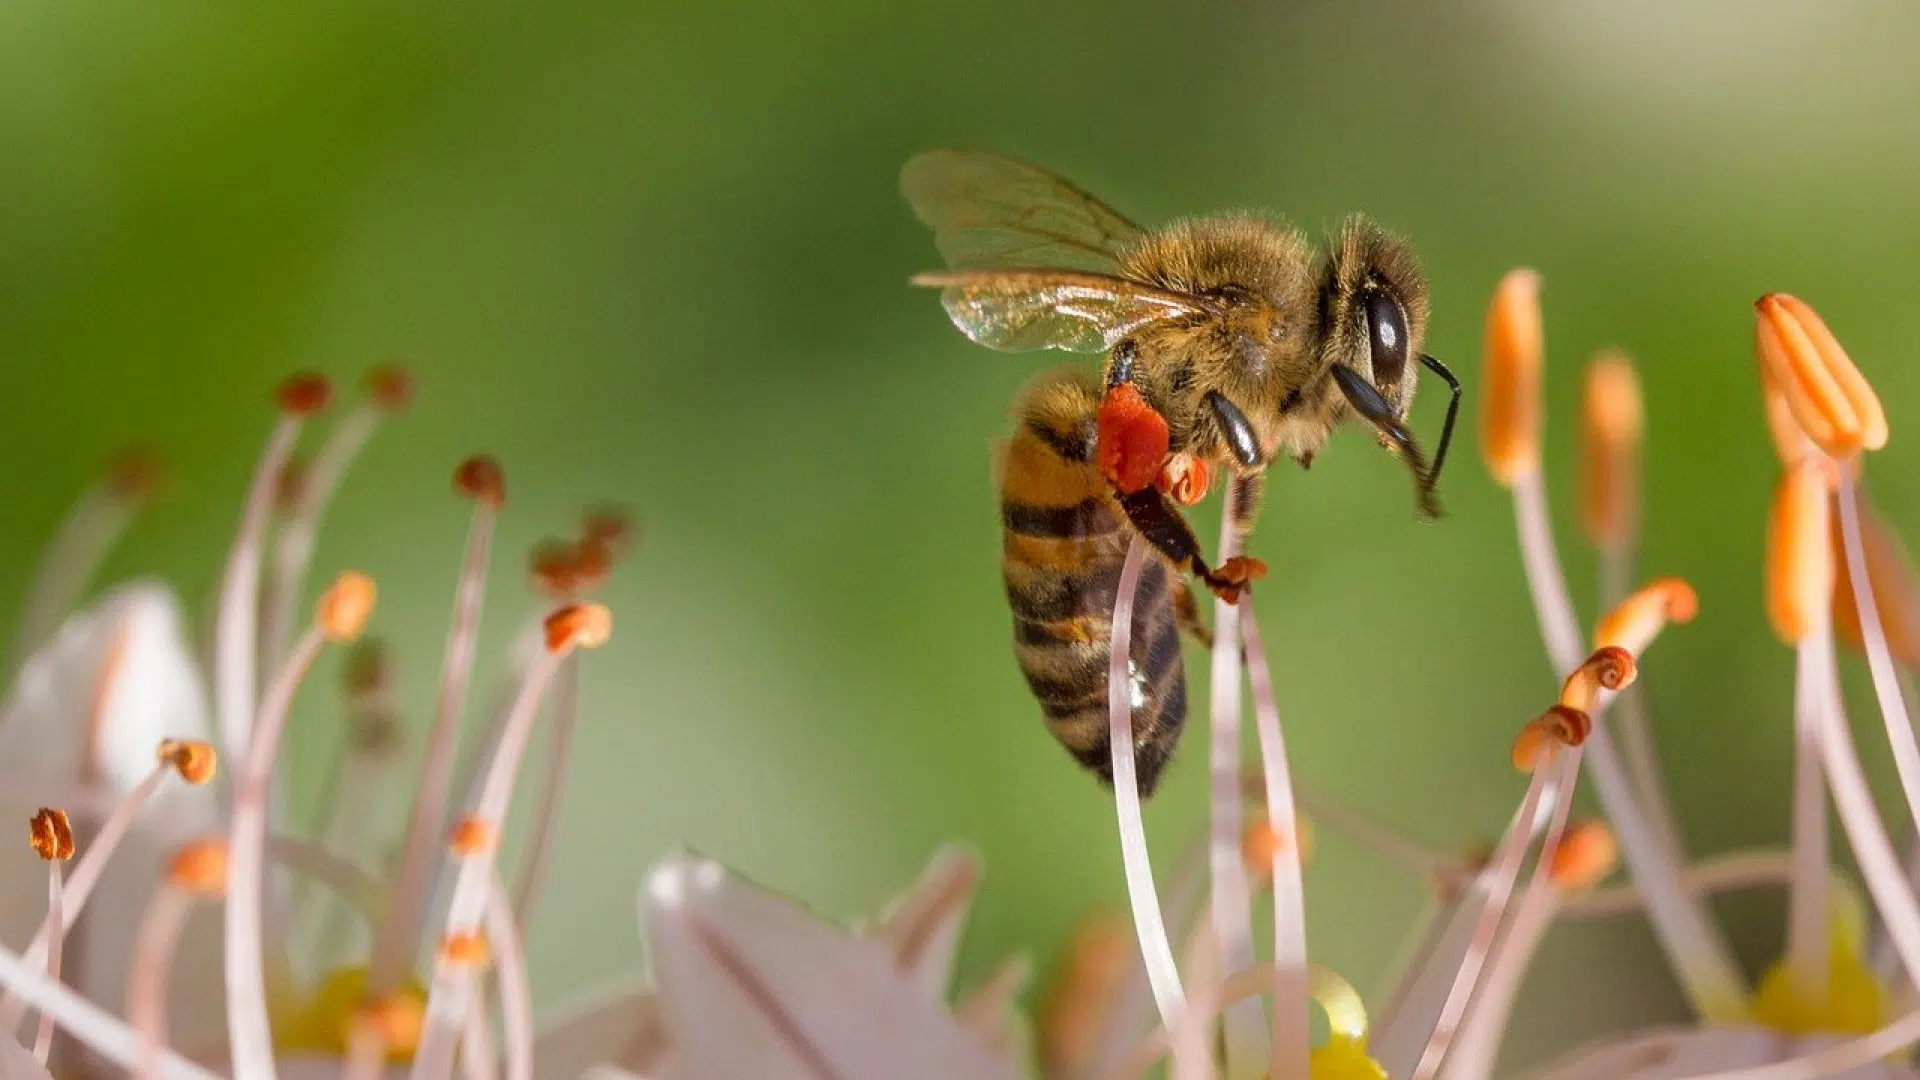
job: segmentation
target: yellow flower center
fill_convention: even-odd
[[[424,988],[416,981],[410,981],[380,1002],[368,1005],[363,998],[367,976],[364,965],[337,969],[323,980],[308,1003],[295,1002],[274,1012],[275,1051],[284,1054],[304,1053],[343,1058],[356,1024],[374,1024],[380,1027],[388,1046],[388,1062],[401,1063],[410,1061],[418,1041],[425,1000]]]
[[[1886,991],[1862,959],[1862,936],[1858,907],[1842,902],[1835,905],[1825,993],[1810,992],[1782,960],[1773,965],[1762,979],[1751,1008],[1754,1021],[1782,1033],[1797,1036],[1817,1034],[1852,1035],[1871,1033],[1887,1021]]]
[[[1370,1057],[1364,1040],[1335,1035],[1310,1055],[1309,1068],[1310,1080],[1388,1080],[1388,1074],[1382,1066]]]

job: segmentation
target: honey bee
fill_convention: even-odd
[[[913,284],[938,288],[953,324],[975,342],[1003,351],[1055,350],[1107,353],[1101,380],[1069,366],[1040,376],[1020,393],[1000,465],[1006,589],[1015,621],[1016,654],[1057,740],[1111,784],[1105,696],[1113,604],[1126,548],[1137,533],[1161,555],[1148,563],[1135,607],[1132,664],[1136,768],[1142,795],[1150,794],[1178,738],[1187,706],[1178,628],[1205,637],[1184,573],[1188,571],[1229,603],[1265,568],[1249,558],[1209,566],[1178,505],[1198,502],[1216,471],[1233,479],[1238,532],[1252,520],[1266,466],[1283,452],[1306,468],[1349,411],[1411,470],[1422,515],[1439,516],[1435,487],[1453,432],[1461,388],[1449,370],[1421,350],[1429,314],[1426,282],[1406,245],[1362,216],[1340,224],[1319,256],[1299,230],[1266,217],[1235,213],[1180,220],[1146,231],[1070,182],[1029,163],[992,151],[938,150],[915,157],[902,169],[902,193],[934,236],[949,269],[916,275]],[[1431,467],[1406,423],[1417,382],[1415,359],[1445,381],[1453,393]]]

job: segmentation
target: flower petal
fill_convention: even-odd
[[[1573,1054],[1534,1076],[1536,1080],[1671,1080],[1784,1061],[1847,1040],[1833,1037],[1792,1039],[1761,1027],[1695,1029],[1675,1028],[1643,1032],[1612,1039]],[[1839,1080],[1898,1080],[1920,1076],[1911,1069],[1885,1061],[1835,1074]]]
[[[897,964],[936,1000],[944,999],[950,986],[966,916],[981,874],[978,858],[962,849],[947,847],[935,853],[914,885],[893,901],[866,935],[885,944],[893,952]]]
[[[78,780],[84,767],[96,766],[103,781],[115,792],[129,791],[154,769],[156,745],[164,738],[204,739],[208,712],[202,680],[185,641],[178,605],[169,590],[155,583],[136,583],[113,590],[88,610],[72,617],[52,640],[27,660],[0,716],[0,757],[7,771]],[[170,784],[155,798],[153,819],[169,823],[171,836],[182,837],[217,828],[218,818],[210,792]]]
[[[890,951],[880,942],[850,938],[782,898],[732,879],[719,864],[689,855],[667,858],[650,876],[641,900],[660,1000],[675,1056],[673,1075],[681,1080],[777,1079],[826,1076],[842,1080],[1015,1080],[1018,1074],[996,1058],[899,970]]]
[[[660,1073],[669,1048],[655,996],[641,984],[629,983],[595,989],[556,1009],[541,1027],[535,1043],[535,1076],[552,1080],[572,1080],[592,1074],[599,1066],[617,1066],[616,1073]]]

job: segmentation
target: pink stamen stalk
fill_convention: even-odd
[[[455,612],[446,643],[438,702],[426,749],[421,778],[414,799],[390,911],[373,946],[366,986],[369,997],[389,993],[415,962],[434,870],[433,845],[444,830],[444,814],[457,748],[459,721],[469,687],[485,591],[487,565],[498,506],[487,498],[477,499],[456,591]]]
[[[1820,628],[1796,645],[1796,666],[1792,848],[1794,868],[1788,899],[1785,964],[1800,993],[1810,1000],[1825,1000],[1830,977],[1828,870],[1830,862],[1826,797],[1821,761],[1821,735],[1826,693],[1822,673],[1821,639],[1831,642],[1830,630]]]
[[[1443,1080],[1481,1080],[1492,1075],[1523,977],[1531,969],[1533,958],[1561,906],[1561,891],[1541,880],[1539,868],[1551,861],[1551,850],[1543,850],[1541,861],[1536,864],[1535,879],[1522,894],[1507,925],[1499,934],[1484,973],[1444,1063]]]
[[[325,848],[291,836],[269,834],[265,840],[266,857],[275,864],[297,872],[326,886],[369,923],[378,915],[388,894],[388,887],[373,874],[350,859]]]
[[[1872,679],[1911,820],[1920,821],[1920,747],[1903,699],[1898,677],[1877,608],[1863,546],[1854,473],[1845,463],[1837,463],[1839,503],[1847,574],[1854,598]]]
[[[1604,708],[1595,710],[1593,726],[1582,755],[1589,768],[1595,792],[1619,842],[1623,865],[1647,892],[1649,920],[1697,1016],[1716,1023],[1738,1023],[1746,1014],[1747,989],[1722,931],[1703,905],[1680,886],[1685,857],[1679,848],[1662,842],[1662,834],[1678,836],[1676,826],[1654,827],[1621,764],[1603,716]],[[1582,636],[1553,541],[1543,478],[1537,470],[1513,484],[1514,504],[1523,562],[1543,636],[1558,678],[1564,679],[1585,660],[1580,647]]]
[[[1236,971],[1250,966],[1254,960],[1251,894],[1242,848],[1241,742],[1242,720],[1240,607],[1216,598],[1210,682],[1210,909],[1224,968]],[[1267,1056],[1267,1040],[1256,1003],[1227,1008],[1224,1013],[1226,1074],[1230,1080],[1248,1080],[1259,1075],[1260,1065]],[[1240,515],[1238,483],[1225,483],[1218,557],[1220,564],[1240,554],[1245,539],[1236,522]]]
[[[1131,967],[1123,983],[1114,993],[1111,1013],[1104,1023],[1084,1067],[1069,1080],[1090,1080],[1113,1071],[1131,1049],[1136,1033],[1149,1027],[1155,1004],[1144,963]],[[1166,910],[1172,912],[1178,932],[1190,938],[1207,918],[1203,901],[1207,879],[1210,834],[1205,826],[1183,849],[1175,865]]]
[[[378,804],[365,793],[385,790],[393,762],[391,754],[366,754],[348,750],[337,783],[329,785],[339,794],[352,793],[350,797],[327,799],[330,806],[319,847],[325,851],[348,854],[364,852],[371,837]],[[291,940],[300,944],[301,955],[324,956],[332,954],[331,940],[339,925],[331,916],[339,910],[320,889],[308,888],[300,892],[299,903],[291,922]]]
[[[57,915],[51,910],[24,954],[27,964],[40,965],[47,963],[53,941],[69,932],[80,916],[109,859],[135,822],[170,767],[162,764],[140,782],[114,809],[101,826],[94,840],[84,848],[69,879],[64,883],[62,908]],[[0,1001],[0,1037],[11,1037],[25,1015],[26,1005],[19,995],[9,990]]]
[[[1169,1036],[1169,1080],[1214,1080],[1213,1047],[1218,1040],[1212,1022],[1222,1014],[1220,1010],[1207,1009],[1174,1025]],[[1203,911],[1198,914],[1185,942],[1183,973],[1190,1007],[1195,1001],[1219,997],[1217,986],[1225,974],[1221,961],[1218,935],[1213,929],[1210,913]]]
[[[498,752],[486,775],[471,817],[497,838],[505,820],[511,798],[514,781],[545,692],[571,648],[570,644],[559,651],[545,651],[529,672],[512,711]],[[424,1026],[412,1073],[414,1080],[440,1080],[450,1073],[454,1044],[468,1014],[470,973],[450,961],[444,949],[437,953]],[[447,910],[443,935],[471,935],[479,931],[498,845],[488,843],[477,853],[463,854],[456,850],[449,857],[458,862]]]
[[[500,997],[506,1061],[505,1080],[533,1080],[535,1029],[531,994],[522,942],[512,901],[497,873],[492,878],[486,921]],[[485,1012],[477,1009],[473,1022],[485,1026]]]
[[[497,1056],[484,1003],[484,989],[476,980],[474,1009],[461,1033],[461,1049],[459,1060],[464,1080],[498,1080]]]
[[[557,833],[565,791],[578,708],[580,670],[578,656],[570,656],[556,676],[550,711],[545,767],[530,845],[514,894],[513,908],[517,925],[523,935],[529,933],[540,886],[544,878]]]
[[[1670,851],[1682,851],[1676,820],[1658,754],[1644,688],[1634,685],[1623,692],[1618,703],[1618,733],[1625,764],[1634,791],[1647,809],[1649,823]],[[1633,589],[1635,553],[1631,543],[1605,547],[1600,553],[1600,610],[1610,610],[1628,597]]]
[[[1137,589],[1147,551],[1145,539],[1134,535],[1123,564],[1112,620],[1109,677],[1110,750],[1120,845],[1134,920],[1150,987],[1163,1024],[1169,1024],[1184,1011],[1185,995],[1164,922],[1154,880],[1138,792],[1132,723],[1131,626]]]
[[[63,922],[62,905],[63,861],[49,861],[48,909],[47,924],[59,927]],[[53,1022],[50,1016],[42,1015],[32,1051],[35,1058],[42,1066],[47,1063],[53,1036]],[[62,935],[56,934],[50,940],[47,955],[47,971],[50,978],[57,981],[60,977]]]
[[[58,981],[52,979],[40,968],[0,945],[0,981],[35,1009],[54,1017],[56,1025],[114,1064],[130,1071],[138,1067],[141,1053],[140,1036],[130,1026]],[[161,1080],[221,1080],[225,1079],[176,1053],[163,1052],[160,1074]]]
[[[1262,756],[1268,826],[1277,842],[1273,846],[1270,885],[1273,903],[1274,961],[1275,979],[1271,1019],[1272,1057],[1269,1072],[1283,1076],[1306,1076],[1310,1051],[1310,1029],[1306,916],[1297,822],[1290,772],[1271,674],[1250,597],[1245,598],[1240,624],[1251,677],[1257,733]]]
[[[1839,688],[1831,632],[1813,634],[1823,695],[1827,705],[1820,724],[1823,760],[1830,794],[1868,892],[1912,984],[1920,987],[1920,905],[1906,882],[1896,854],[1877,811],[1850,730]]]
[[[1280,976],[1271,965],[1259,964],[1228,975],[1211,989],[1193,997],[1192,1012],[1180,1020],[1203,1031],[1206,1023],[1228,1006],[1271,992]],[[1100,1075],[1103,1080],[1141,1080],[1168,1052],[1180,1034],[1161,1024],[1136,1041],[1127,1054],[1113,1069]]]
[[[52,638],[132,518],[136,502],[115,491],[111,483],[101,483],[83,495],[49,541],[43,560],[34,578],[18,625],[7,678],[0,680],[0,685],[10,684],[27,658]]]
[[[1792,885],[1798,868],[1796,852],[1784,849],[1762,849],[1725,854],[1706,860],[1690,869],[1685,876],[1685,887],[1693,894],[1704,897],[1722,893]],[[1646,907],[1645,899],[1637,885],[1627,884],[1598,890],[1568,899],[1563,906],[1561,917],[1568,919],[1599,919],[1639,914]],[[1843,890],[1851,886],[1829,867],[1827,888],[1831,891]]]
[[[223,573],[217,605],[214,656],[215,699],[223,750],[232,760],[243,760],[254,719],[256,683],[257,605],[263,541],[277,483],[290,458],[305,417],[297,412],[284,412],[279,419],[256,466],[243,506],[235,540]]]
[[[1422,918],[1398,954],[1402,959],[1390,970],[1397,973],[1387,990],[1375,997],[1381,1003],[1375,1012],[1380,1024],[1382,1045],[1402,1028],[1403,1016],[1411,1016],[1407,1004],[1427,980],[1436,977],[1435,958],[1457,928],[1463,926],[1464,897],[1485,888],[1486,880],[1476,874],[1469,886],[1454,897],[1442,895],[1423,912]],[[1405,1053],[1410,1056],[1417,1052],[1417,1047],[1408,1047]]]
[[[274,1064],[263,950],[264,865],[270,783],[289,712],[298,687],[328,641],[317,623],[304,633],[262,698],[257,727],[248,741],[244,767],[235,784],[225,905],[225,977],[229,1038],[235,1075],[270,1080],[277,1075]]]
[[[1489,888],[1476,914],[1470,943],[1411,1076],[1416,1080],[1426,1080],[1435,1074],[1463,1014],[1494,939],[1531,842],[1531,823],[1551,788],[1560,801],[1571,802],[1559,792],[1570,792],[1579,762],[1578,747],[1559,751],[1554,760],[1539,763],[1534,769],[1521,808],[1509,828],[1493,863]],[[1561,820],[1557,805],[1553,819]]]
[[[138,1080],[152,1080],[161,1075],[163,1056],[167,1049],[166,986],[181,932],[195,901],[193,894],[170,883],[163,883],[151,900],[138,931],[130,975],[127,1002],[128,1017],[140,1036],[140,1052],[135,1074]]]
[[[263,608],[266,625],[261,664],[269,670],[285,658],[320,524],[349,467],[375,431],[386,410],[373,402],[361,402],[339,420],[306,472],[301,495],[281,525],[274,554],[274,567]]]

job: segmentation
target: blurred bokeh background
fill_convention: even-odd
[[[1016,385],[1058,356],[1005,357],[968,345],[906,277],[936,257],[894,188],[900,162],[935,144],[991,144],[1057,168],[1143,222],[1231,206],[1271,207],[1314,231],[1361,209],[1411,237],[1433,281],[1432,351],[1477,383],[1483,303],[1500,272],[1523,263],[1543,271],[1549,334],[1549,469],[1575,584],[1593,580],[1568,503],[1578,368],[1597,347],[1622,346],[1641,364],[1650,416],[1644,565],[1694,580],[1704,616],[1661,643],[1647,674],[1675,797],[1696,851],[1775,842],[1785,836],[1791,665],[1761,613],[1759,557],[1773,461],[1757,411],[1749,303],[1764,290],[1790,289],[1818,306],[1883,393],[1896,434],[1872,469],[1874,493],[1895,523],[1920,515],[1905,418],[1920,415],[1920,370],[1911,361],[1920,156],[1920,8],[1896,2],[1811,4],[1114,5],[1072,12],[1014,3],[394,5],[356,0],[292,14],[243,5],[13,4],[0,8],[0,474],[0,609],[17,607],[42,542],[114,448],[137,439],[163,447],[177,476],[169,499],[137,524],[107,578],[158,573],[204,610],[283,374],[307,367],[350,380],[375,361],[399,357],[420,379],[418,404],[373,443],[323,532],[316,574],[350,564],[381,576],[380,632],[397,644],[413,722],[427,713],[466,515],[446,477],[470,450],[499,455],[511,483],[484,656],[497,657],[532,600],[522,555],[597,499],[623,502],[644,522],[643,548],[608,590],[619,632],[586,666],[585,715],[553,883],[531,946],[542,1001],[642,963],[633,896],[643,866],[675,844],[692,844],[841,918],[869,909],[948,839],[982,850],[989,873],[965,952],[970,974],[1012,949],[1048,964],[1077,919],[1123,900],[1109,801],[1046,737],[1010,656],[988,451]],[[1443,525],[1416,525],[1402,471],[1356,432],[1340,436],[1310,474],[1279,470],[1253,548],[1276,568],[1260,595],[1299,777],[1450,849],[1489,838],[1521,793],[1505,743],[1553,690],[1516,561],[1507,501],[1476,462],[1472,395]],[[1678,1000],[1642,928],[1610,925],[1562,932],[1530,984],[1533,1043],[1676,1012]],[[1308,877],[1316,954],[1366,986],[1378,983],[1423,904],[1419,884],[1328,836]],[[1148,816],[1168,859],[1203,820],[1204,753],[1194,739]],[[339,730],[331,687],[315,685],[291,748],[295,793],[308,799]],[[1752,964],[1778,949],[1774,905],[1729,908]],[[1442,398],[1429,386],[1415,423],[1434,433]]]

